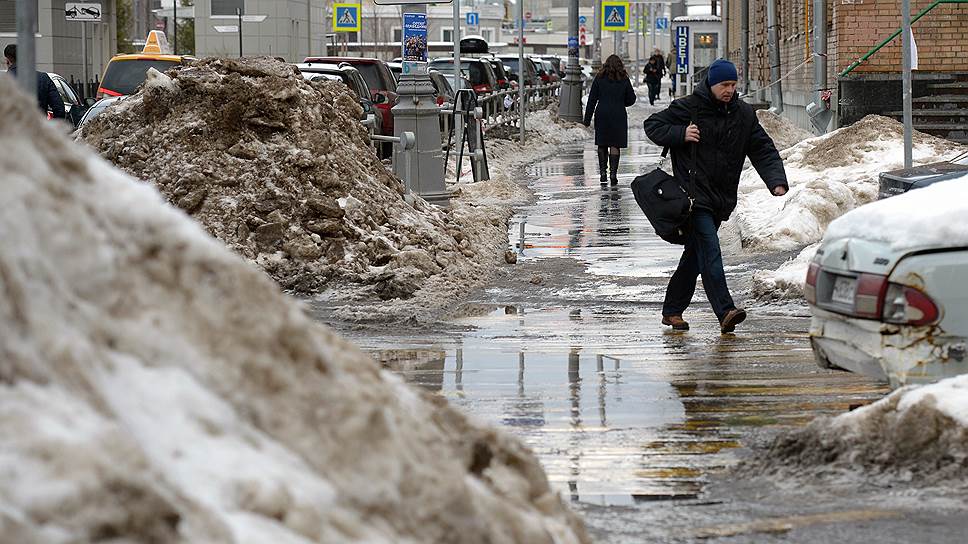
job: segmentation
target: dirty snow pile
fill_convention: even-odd
[[[504,236],[507,215],[458,204],[452,212],[441,211],[418,198],[411,205],[404,197],[404,186],[388,172],[369,145],[364,127],[358,121],[362,111],[351,92],[338,82],[307,83],[292,66],[269,58],[223,59],[211,58],[162,74],[151,70],[143,91],[96,118],[83,132],[84,140],[117,166],[155,186],[170,202],[183,209],[232,249],[263,268],[286,289],[301,293],[317,292],[332,279],[374,286],[380,298],[408,297],[424,285],[428,277],[444,275],[450,283],[481,275],[479,269],[504,251],[489,240]]]
[[[800,128],[784,117],[768,110],[757,110],[756,114],[760,124],[772,139],[777,149],[782,150],[786,149],[814,136],[809,132]]]
[[[820,244],[816,243],[806,247],[794,258],[783,263],[775,270],[759,270],[754,272],[751,285],[751,294],[755,299],[766,302],[793,301],[803,300],[803,291],[807,270]]]
[[[741,175],[738,206],[730,221],[739,230],[744,248],[756,250],[794,250],[820,241],[829,223],[845,213],[876,198],[878,187],[878,173],[903,167],[903,129],[900,123],[885,117],[870,115],[852,125],[822,136],[806,140],[781,152],[790,184],[790,191],[783,198],[771,195],[753,168],[747,168]],[[915,165],[949,160],[964,148],[947,140],[915,132],[913,154]]]
[[[226,249],[180,211],[168,206],[152,186],[136,181],[72,143],[40,119],[32,99],[16,90],[12,81],[0,77],[0,149],[0,182],[3,186],[0,249],[0,525],[3,542],[377,543],[588,543],[582,524],[551,491],[537,459],[516,439],[472,423],[443,400],[408,387],[324,327],[310,320],[269,278]],[[244,76],[210,72],[204,79],[230,79]]]
[[[760,453],[739,470],[784,476],[819,477],[850,477],[858,475],[875,483],[911,482],[920,485],[939,484],[965,486],[968,476],[968,374],[923,386],[902,388],[877,402],[834,418],[817,418],[806,427],[776,439],[769,449]]]

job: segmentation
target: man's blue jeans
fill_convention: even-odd
[[[692,300],[697,284],[697,277],[701,275],[707,297],[717,317],[721,322],[725,314],[735,306],[727,286],[718,234],[720,223],[708,210],[697,209],[693,211],[690,219],[691,227],[679,264],[668,285],[663,308],[663,316],[682,315]]]

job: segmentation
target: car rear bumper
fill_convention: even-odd
[[[870,320],[855,319],[812,307],[813,316],[810,331],[811,344],[818,365],[824,368],[839,368],[887,382],[894,388],[911,384],[929,383],[968,372],[968,358],[966,354],[966,338],[947,336],[939,327],[909,327],[892,325]]]

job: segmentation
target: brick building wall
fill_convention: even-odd
[[[919,71],[934,72],[968,72],[968,4],[943,4],[936,7],[912,27],[919,54]],[[836,16],[841,30],[839,55],[837,61],[838,72],[842,70],[900,27],[900,0],[840,0]],[[899,72],[901,64],[901,40],[900,35],[866,62],[855,69],[853,73]],[[912,17],[931,4],[932,0],[911,0]]]

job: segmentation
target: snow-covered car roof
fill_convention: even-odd
[[[862,206],[831,222],[824,236],[824,242],[846,238],[853,238],[884,243],[895,251],[908,251],[917,249],[968,246],[968,197],[968,173],[956,178]]]

